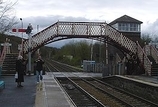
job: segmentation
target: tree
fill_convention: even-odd
[[[151,38],[149,33],[144,33],[145,34],[142,34],[141,41],[144,45],[145,41],[147,45],[148,44],[152,41],[152,38]]]
[[[15,2],[16,3],[8,2],[10,3],[4,2],[2,2],[2,0],[0,2],[0,33],[2,34],[6,32],[11,29],[13,25],[17,24],[15,16],[13,15],[14,11],[13,13],[13,6],[17,3]]]
[[[80,41],[79,43],[78,41],[76,48],[77,46],[76,50],[77,50],[76,56],[80,56],[81,61],[84,60],[90,60],[90,44],[86,41]]]
[[[72,41],[66,44],[62,47],[61,48],[58,52],[56,52],[55,56],[54,54],[54,59],[59,61],[72,65],[76,65],[74,66],[79,65],[81,65],[79,64],[83,61],[81,60],[90,60],[90,44],[86,41]]]

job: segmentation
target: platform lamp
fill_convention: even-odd
[[[21,42],[21,52],[22,56],[24,56],[23,51],[23,32],[21,32],[22,41]],[[23,22],[22,18],[20,18],[21,24],[22,30],[23,28]]]

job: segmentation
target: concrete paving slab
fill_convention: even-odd
[[[0,79],[4,81],[5,81],[5,89],[1,89],[0,92],[0,107],[34,107],[35,103],[36,87],[36,81],[35,76],[25,76],[24,78],[24,82],[21,84],[25,87],[19,88],[18,88],[14,78],[14,76],[1,76]]]
[[[69,99],[60,86],[55,79],[52,73],[48,73],[48,74],[43,76],[43,81],[37,86],[39,89],[42,85],[43,87],[41,91],[41,92],[38,93],[37,91],[36,95],[37,93],[36,97],[36,102],[35,103],[36,107],[42,107],[42,106],[44,107],[74,107],[70,100]],[[37,98],[38,96],[41,98]],[[43,94],[43,98],[42,96]],[[39,105],[43,105],[41,106]]]

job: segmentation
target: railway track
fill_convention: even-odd
[[[147,100],[139,97],[135,95],[129,93],[120,89],[115,88],[117,87],[109,86],[109,85],[102,82],[96,79],[90,78],[92,79],[73,79],[73,81],[82,87],[88,92],[92,94],[91,95],[95,96],[95,98],[100,100],[103,104],[106,104],[110,102],[104,102],[107,96],[108,99],[108,95],[111,99],[111,101],[117,101],[112,103],[113,104],[117,104],[115,105],[111,105],[111,103],[107,105],[115,106],[120,105],[117,107],[157,107],[158,105]],[[100,95],[102,96],[96,96],[96,92]],[[102,98],[102,97],[104,97],[103,101]],[[93,88],[93,92],[92,90]],[[117,103],[118,102],[120,103]]]
[[[57,78],[59,82],[70,97],[77,107],[105,107],[101,102],[94,97],[92,96],[84,90],[78,85],[69,78]]]
[[[56,79],[61,85],[71,99],[72,102],[73,100],[73,105],[74,103],[76,107],[105,107],[101,102],[96,99],[84,90],[69,78],[65,76],[67,75],[63,74],[59,74],[64,76],[61,76],[66,78],[56,78]],[[61,66],[59,69],[56,67],[59,67],[58,64],[54,64],[53,62],[53,66],[50,62],[47,62],[48,66],[47,66],[50,72],[51,69],[55,71],[60,72],[60,70],[64,70],[60,68],[62,68]],[[50,68],[51,67],[53,68]]]
[[[50,68],[52,72],[83,72],[83,70],[69,65],[65,64],[52,60],[46,60],[46,63]]]
[[[73,73],[71,73],[71,78],[70,78],[64,74],[63,74],[62,78],[57,78],[57,79],[67,93],[74,102],[75,103],[77,107],[102,107],[103,105],[109,107],[158,107],[158,105],[147,100],[139,97],[135,95],[129,93],[120,89],[105,83],[105,82],[99,80],[95,78],[81,78],[76,75]],[[57,63],[54,61],[50,62],[49,63],[49,67],[52,69],[57,69],[54,71],[63,72],[77,72],[77,69],[71,69],[71,67],[64,64]],[[86,104],[88,105],[83,105]],[[90,100],[87,100],[88,99]]]

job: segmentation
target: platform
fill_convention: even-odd
[[[24,83],[21,84],[25,87],[19,88],[18,88],[14,78],[14,76],[2,76],[0,77],[5,83],[5,87],[4,89],[0,89],[0,107],[34,107],[36,94],[36,87],[35,76],[25,76]]]
[[[75,75],[81,77],[100,77],[103,75],[100,73],[84,73],[78,72],[80,73],[64,72],[48,72],[50,73],[46,73],[48,74],[43,76],[43,80],[41,84],[40,82],[37,86],[36,96],[35,107],[75,107],[66,94],[62,88],[58,83],[54,77],[54,76],[57,77],[63,77],[63,75],[67,76],[68,77],[74,77]]]
[[[25,82],[21,84],[25,87],[20,88],[16,87],[16,82],[15,84],[14,76],[2,76],[1,79],[6,82],[4,83],[6,84],[5,89],[1,89],[0,92],[0,107],[74,107],[73,103],[71,101],[66,94],[60,85],[56,80],[55,77],[62,77],[62,74],[63,74],[70,77],[74,75],[74,74],[81,77],[102,77],[102,74],[100,73],[73,73],[69,72],[67,73],[63,72],[63,73],[56,72],[50,73],[52,72],[49,72],[45,74],[47,75],[42,76],[44,77],[43,81],[37,84],[36,81],[36,76],[33,75],[29,76],[25,76]],[[120,76],[124,78],[130,79],[141,82],[144,82],[151,85],[158,86],[158,81],[157,77],[139,76]]]
[[[131,79],[131,80],[139,82],[153,86],[158,87],[158,77],[156,76],[152,76],[138,75],[125,75],[127,76],[122,76],[120,77]]]
[[[37,84],[36,94],[35,107],[74,107],[72,103],[71,105],[71,102],[67,96],[66,93],[65,94],[63,90],[60,86],[55,79],[53,75],[53,73],[46,73],[48,74],[43,76],[43,81]]]

